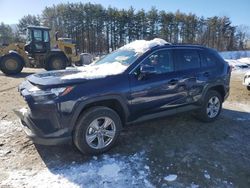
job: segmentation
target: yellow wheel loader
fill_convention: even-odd
[[[27,37],[26,44],[22,43],[14,43],[4,46],[0,47],[0,70],[7,75],[17,74],[21,72],[24,66],[29,67],[43,68],[47,70],[57,70],[64,69],[68,66],[78,63],[80,61],[80,57],[77,53],[76,47],[70,38],[62,38],[56,39],[56,43],[52,49],[51,46],[50,37],[49,33],[50,29],[46,27],[36,26],[29,26],[27,29]]]

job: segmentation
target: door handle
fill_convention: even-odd
[[[176,85],[177,84],[179,80],[177,79],[172,79],[167,83],[171,85]]]

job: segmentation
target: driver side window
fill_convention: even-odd
[[[172,72],[174,71],[174,67],[172,59],[172,55],[170,50],[161,50],[152,54],[143,61],[141,65],[148,66],[152,66],[154,67],[157,74],[168,73],[168,72]]]

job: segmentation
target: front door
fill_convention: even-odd
[[[180,104],[182,100],[186,95],[185,91],[181,88],[182,84],[179,83],[179,79],[176,75],[174,68],[173,58],[172,54],[172,50],[164,49],[154,52],[143,60],[139,65],[130,75],[130,79],[131,95],[130,94],[131,102],[131,107],[132,113],[138,116],[159,112],[171,107],[171,104]],[[155,72],[143,75],[142,76],[141,69],[142,66],[147,66],[154,67]]]

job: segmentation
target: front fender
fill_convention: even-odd
[[[123,108],[125,117],[125,121],[127,120],[129,116],[129,112],[128,105],[125,101],[126,101],[122,96],[118,95],[110,95],[108,96],[101,96],[90,98],[86,100],[78,102],[75,106],[74,109],[74,114],[72,118],[70,123],[72,130],[73,130],[76,123],[78,119],[78,118],[82,112],[86,107],[87,106],[96,103],[103,102],[101,101],[115,100],[120,103],[121,107]]]

